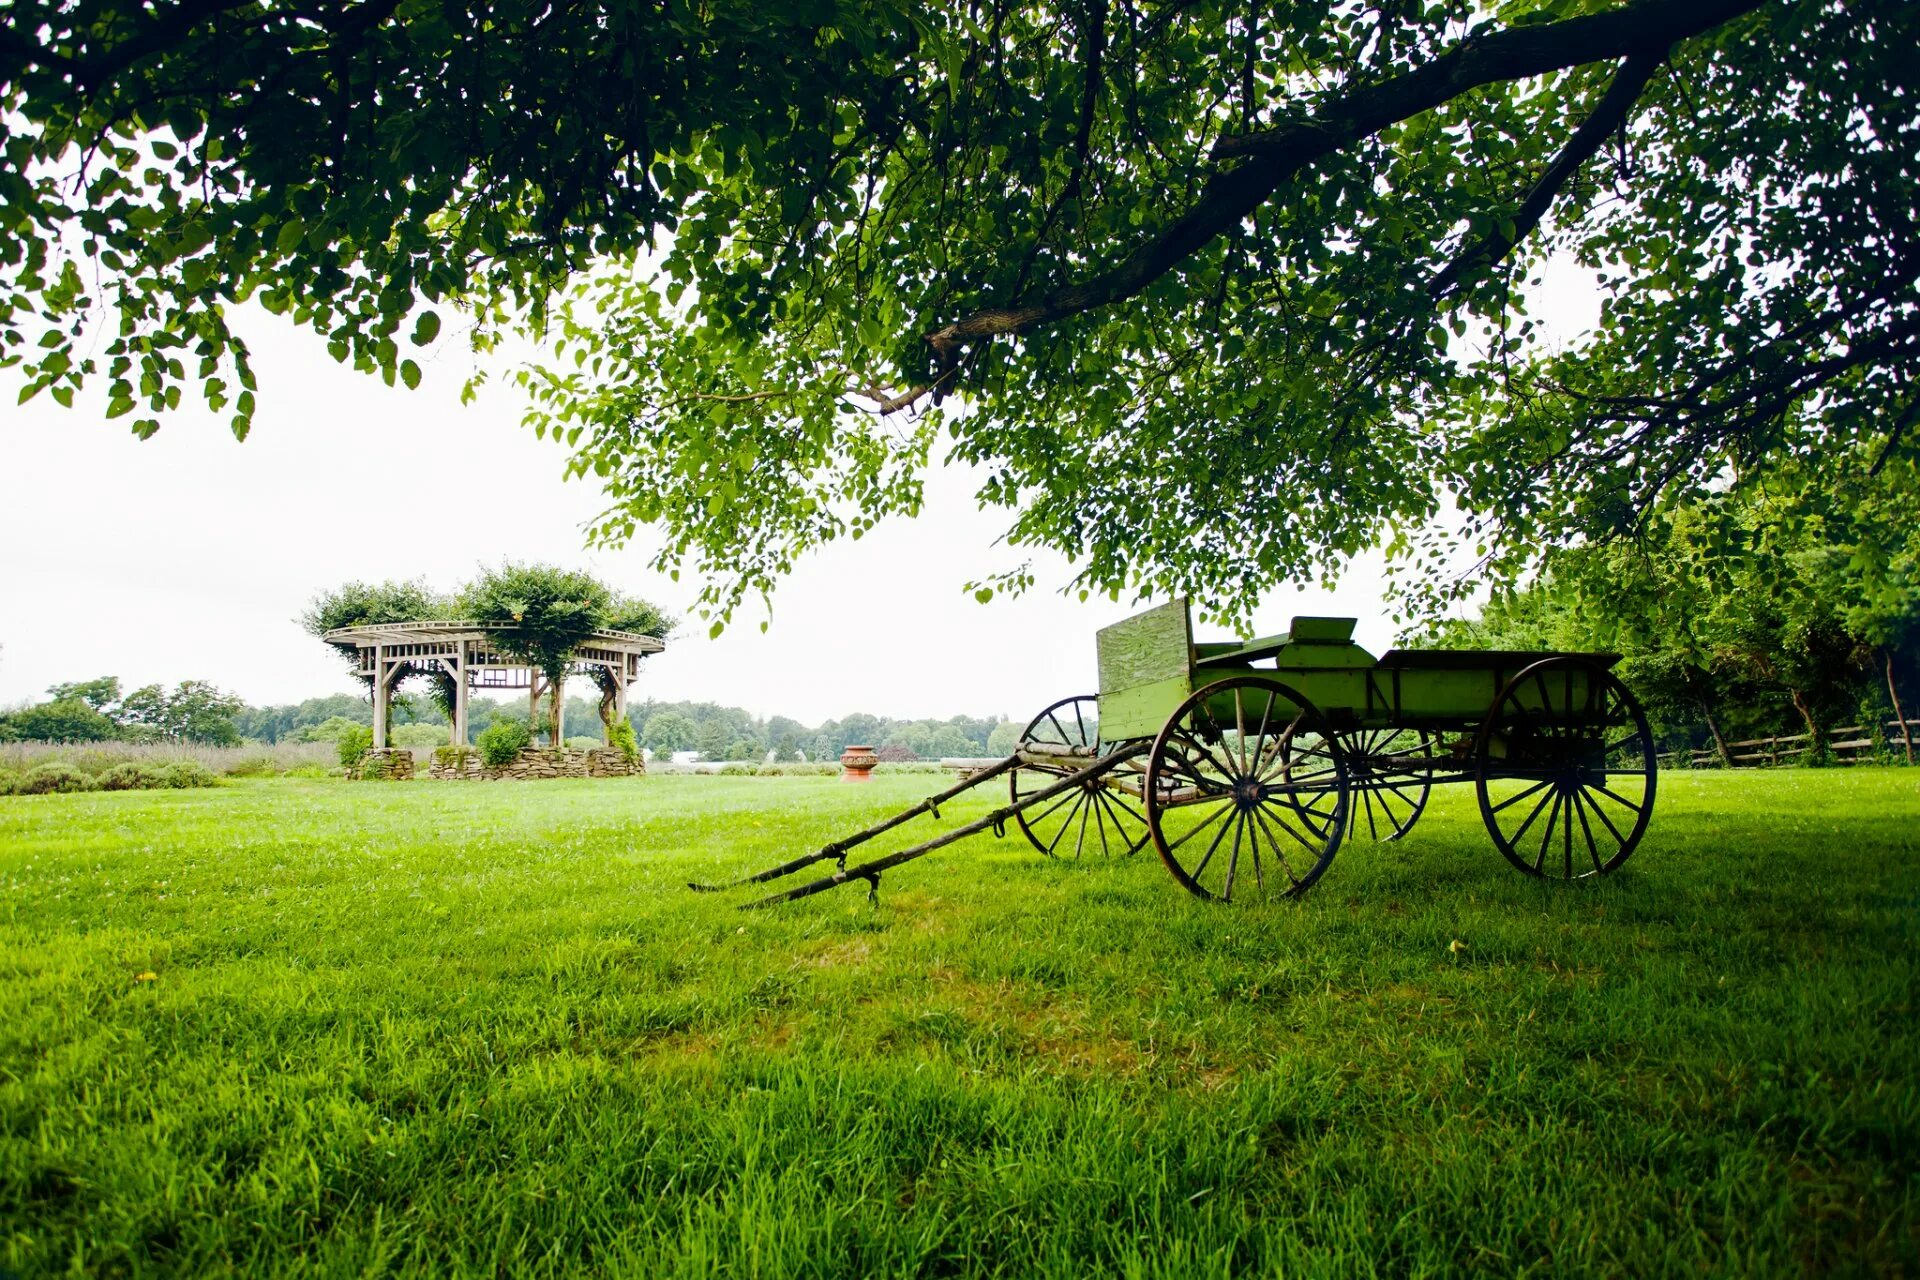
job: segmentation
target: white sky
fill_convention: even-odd
[[[447,590],[503,558],[577,565],[685,616],[693,591],[647,571],[648,531],[622,552],[585,552],[582,526],[602,505],[597,485],[561,479],[566,451],[519,426],[520,400],[501,380],[464,408],[458,397],[471,360],[453,334],[436,346],[418,391],[392,388],[333,362],[315,336],[259,313],[246,325],[262,393],[254,428],[244,445],[207,414],[167,414],[156,437],[141,443],[84,396],[67,412],[43,395],[16,409],[17,381],[0,379],[0,706],[39,698],[51,683],[118,674],[127,686],[205,678],[259,706],[360,689],[330,652],[301,631],[294,619],[314,593],[344,581],[423,577]],[[696,619],[650,664],[636,697],[707,700],[814,723],[856,711],[906,718],[996,714],[1023,720],[1054,699],[1095,688],[1094,631],[1143,607],[1059,595],[1072,572],[1060,559],[1035,555],[1038,589],[981,606],[960,587],[1027,556],[995,545],[1008,513],[977,510],[966,474],[949,470],[929,481],[927,511],[917,520],[887,522],[859,542],[844,541],[804,561],[778,591],[767,633],[754,604],[716,641]],[[1256,613],[1256,634],[1283,630],[1294,613],[1344,613],[1361,619],[1356,638],[1377,653],[1390,645],[1377,560],[1364,561],[1333,591],[1274,592]],[[1567,329],[1592,320],[1592,290],[1574,273],[1554,273],[1546,308]]]

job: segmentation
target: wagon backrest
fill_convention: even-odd
[[[1099,737],[1107,743],[1156,734],[1172,709],[1190,692],[1194,657],[1188,600],[1179,598],[1098,631]]]

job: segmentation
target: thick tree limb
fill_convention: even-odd
[[[1615,130],[1624,124],[1646,87],[1665,60],[1663,51],[1631,54],[1621,66],[1600,101],[1526,195],[1511,220],[1511,231],[1497,225],[1486,237],[1460,254],[1427,284],[1429,297],[1443,299],[1465,280],[1498,266],[1538,225],[1558,194]]]
[[[1212,151],[1216,161],[1243,158],[1248,162],[1211,177],[1193,208],[1109,270],[1082,282],[1035,299],[982,309],[924,335],[941,369],[953,367],[962,348],[979,339],[1023,332],[1132,297],[1221,234],[1240,224],[1297,172],[1396,123],[1435,108],[1475,88],[1668,47],[1759,8],[1764,0],[1634,0],[1608,12],[1470,36],[1417,70],[1378,83],[1360,86],[1328,100],[1309,118],[1257,133],[1221,140]]]

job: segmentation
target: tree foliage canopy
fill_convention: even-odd
[[[92,375],[144,435],[192,382],[245,433],[255,388],[228,309],[248,297],[321,333],[337,357],[413,384],[407,345],[434,342],[450,301],[471,310],[479,343],[514,316],[553,337],[555,364],[527,374],[537,428],[557,434],[613,499],[595,534],[613,542],[658,525],[663,566],[693,565],[719,612],[771,583],[808,548],[917,508],[934,449],[985,470],[982,500],[1008,509],[1012,543],[1064,552],[1092,590],[1186,591],[1234,619],[1269,585],[1320,570],[1381,538],[1421,565],[1446,494],[1460,499],[1491,567],[1511,569],[1536,549],[1635,532],[1662,497],[1878,444],[1880,458],[1911,448],[1920,250],[1913,228],[1918,126],[1906,67],[1920,38],[1920,8],[1899,0],[1508,0],[1500,4],[1197,0],[984,0],[952,7],[879,0],[634,5],[459,0],[308,4],[22,0],[0,46],[0,100],[9,164],[0,171],[0,334],[27,383],[67,400]],[[1564,348],[1546,347],[1527,312],[1530,281],[1549,250],[1592,268],[1608,295],[1599,328]],[[99,355],[88,355],[87,315],[112,307]],[[1030,581],[1018,567],[980,590]]]

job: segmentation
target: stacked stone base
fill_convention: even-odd
[[[349,772],[351,778],[359,780],[380,780],[403,781],[414,778],[414,756],[410,748],[370,748]]]
[[[488,766],[475,748],[444,747],[435,749],[427,776],[438,779],[483,780],[534,780],[556,778],[600,778],[644,775],[644,764],[638,760],[629,760],[618,748],[562,749],[525,748],[516,760],[499,767]]]

